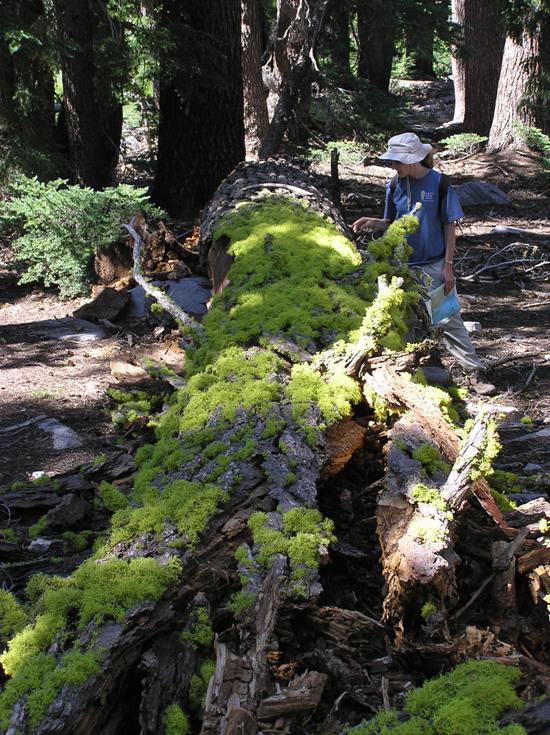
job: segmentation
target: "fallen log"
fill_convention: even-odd
[[[122,735],[180,730],[225,735],[257,731],[282,719],[300,723],[321,705],[323,690],[349,674],[350,683],[367,676],[361,663],[352,661],[353,644],[370,644],[378,657],[384,652],[386,626],[358,610],[352,613],[321,602],[323,565],[330,565],[330,546],[335,540],[334,523],[319,510],[319,494],[365,445],[369,423],[380,427],[363,396],[383,395],[383,376],[391,376],[385,401],[404,414],[391,426],[386,489],[395,491],[400,463],[412,468],[395,441],[399,437],[417,447],[428,423],[443,457],[452,462],[459,452],[457,437],[439,412],[431,409],[422,390],[387,366],[389,358],[373,359],[384,350],[401,349],[415,295],[402,263],[405,233],[416,225],[411,216],[394,224],[365,261],[348,238],[339,214],[305,169],[269,161],[261,165],[240,167],[221,187],[204,217],[201,252],[210,265],[215,298],[186,355],[186,382],[159,421],[156,443],[139,449],[134,487],[126,503],[122,498],[103,544],[68,577],[36,577],[27,587],[29,614],[15,605],[0,661],[7,679],[0,697],[0,729],[10,735]],[[271,663],[292,617],[304,619],[330,645],[310,653],[316,669],[302,665],[282,692]],[[400,542],[390,526],[409,501],[395,492],[379,513],[380,537],[391,537],[384,550],[388,592],[386,610],[402,615],[410,589],[390,561]],[[437,550],[435,569],[446,567],[439,576],[427,569],[418,578],[431,593],[452,596],[454,555],[451,546]],[[395,360],[414,368],[414,354]],[[378,291],[379,276],[386,276],[386,287]],[[367,487],[377,488],[375,476]]]

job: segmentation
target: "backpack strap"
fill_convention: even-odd
[[[442,209],[443,203],[447,194],[449,187],[449,177],[443,173],[440,173],[439,187],[438,192],[438,210],[441,219]]]

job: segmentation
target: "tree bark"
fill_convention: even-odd
[[[200,53],[205,55],[199,72],[195,69],[184,71],[188,50],[181,38],[174,38],[178,55],[174,59],[174,52],[161,61],[160,110],[157,169],[153,195],[156,202],[175,216],[192,216],[206,204],[220,182],[245,155],[244,144],[243,99],[240,35],[240,0],[215,0],[207,5],[200,3],[183,4],[177,0],[163,3],[161,26],[177,33],[194,33],[203,38]]]
[[[246,159],[251,160],[257,159],[262,140],[268,128],[267,91],[263,84],[261,59],[262,53],[261,11],[260,0],[241,0],[241,35],[243,78],[244,119]]]
[[[396,34],[395,17],[391,14],[392,6],[384,6],[377,0],[373,3],[368,0],[358,0],[357,5],[358,31],[358,75],[369,80],[372,85],[378,89],[387,92],[389,88],[393,58],[395,51],[395,40]]]
[[[537,127],[547,134],[550,132],[550,114],[547,102],[546,77],[549,71],[545,56],[550,43],[550,22],[547,17],[533,31],[524,31],[520,39],[507,38],[505,46],[498,88],[496,105],[488,143],[488,151],[499,151],[518,144],[522,139],[514,127],[516,123]]]
[[[54,0],[58,35],[63,48],[61,61],[64,93],[63,102],[73,180],[78,184],[100,190],[114,184],[122,127],[122,91],[115,77],[112,58],[108,59],[105,45],[116,45],[108,52],[121,54],[122,42],[122,30],[115,20],[109,18],[105,4],[86,0]]]
[[[331,69],[337,76],[340,81],[346,82],[351,79],[350,56],[350,11],[349,0],[330,0],[327,9],[327,18],[324,30],[324,45],[329,55],[331,62]]]
[[[505,33],[503,13],[504,7],[500,0],[488,5],[480,0],[452,0],[452,20],[460,27],[460,43],[453,48],[452,65],[455,94],[454,123],[462,123],[464,131],[485,135],[489,133],[494,113],[497,96],[498,81],[501,67],[505,40]]]
[[[269,79],[268,111],[273,109],[270,125],[260,151],[260,158],[264,159],[277,154],[285,133],[291,124],[299,132],[294,135],[300,135],[301,125],[301,112],[307,109],[310,91],[308,83],[312,65],[312,59],[324,20],[325,11],[329,0],[316,0],[315,4],[293,0],[281,0],[277,26],[277,38],[269,61],[264,67],[264,80]],[[285,46],[281,45],[279,32],[286,34],[288,40]],[[299,9],[299,14],[291,15],[291,11],[297,12]]]
[[[42,176],[55,175],[58,171],[54,141],[54,89],[53,74],[44,49],[48,42],[47,36],[49,23],[41,0],[32,0],[26,3],[11,3],[6,6],[4,19],[8,25],[22,33],[17,50],[11,50],[5,37],[0,38],[0,122],[7,136],[15,145],[18,140],[22,148],[20,163],[31,174]],[[47,160],[46,164],[33,157],[33,151],[42,154]],[[37,38],[30,41],[25,38],[25,34]]]

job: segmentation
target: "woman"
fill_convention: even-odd
[[[455,192],[441,173],[433,169],[432,145],[422,143],[416,134],[409,132],[390,138],[387,151],[378,158],[387,161],[397,174],[386,186],[384,218],[361,217],[353,223],[353,230],[357,232],[368,229],[385,230],[391,222],[412,211],[420,204],[420,208],[414,212],[419,221],[419,225],[415,233],[407,236],[407,240],[412,249],[408,266],[418,268],[431,278],[430,287],[432,291],[444,284],[445,295],[455,288],[455,279],[453,268],[456,238],[456,222],[463,217],[462,209]],[[461,314],[457,312],[447,319],[443,327],[443,338],[448,350],[471,375],[472,386],[478,393],[487,394],[494,392],[494,385],[478,382],[478,372],[484,369],[483,363],[476,353],[462,319]]]

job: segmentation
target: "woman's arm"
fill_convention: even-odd
[[[386,230],[390,223],[388,220],[381,218],[361,217],[352,224],[352,228],[354,232],[358,232],[369,229],[374,230],[379,230],[381,231]]]
[[[455,284],[455,278],[453,268],[453,261],[455,252],[456,238],[456,227],[454,222],[450,222],[443,224],[445,248],[445,261],[441,273],[441,277],[444,282],[444,292],[445,294],[449,293]]]

